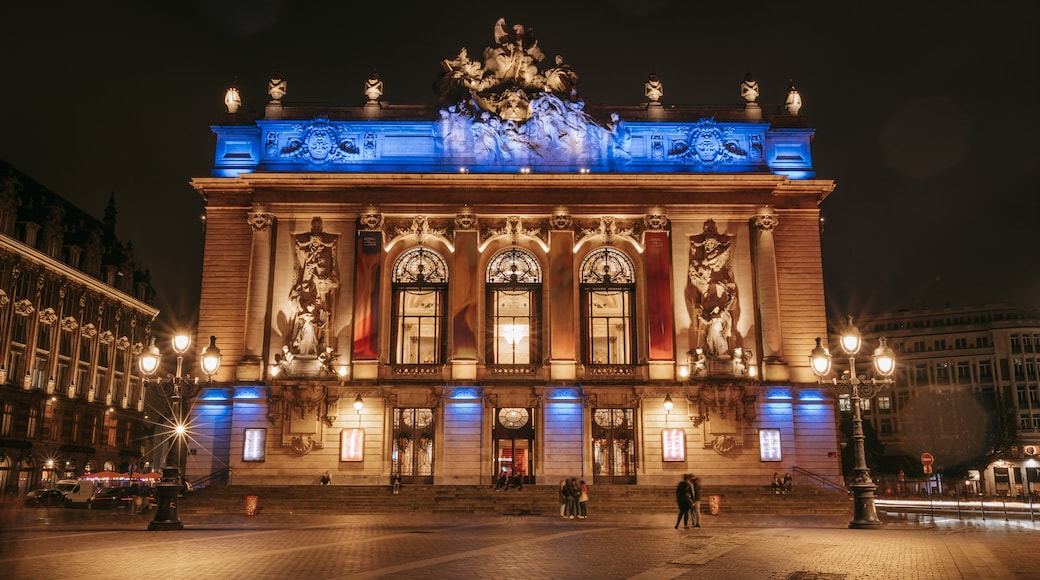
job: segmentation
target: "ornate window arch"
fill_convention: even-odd
[[[391,356],[393,364],[414,365],[439,365],[444,363],[446,347],[446,330],[448,275],[447,263],[439,253],[425,246],[417,246],[403,252],[393,264],[392,291],[393,308],[391,338],[393,349]]]
[[[582,334],[583,362],[588,365],[635,365],[635,268],[628,256],[616,248],[604,246],[591,251],[583,260],[579,268],[582,317]]]
[[[487,364],[494,366],[531,366],[540,364],[540,333],[542,278],[542,268],[537,258],[527,250],[513,246],[496,253],[490,260],[486,271],[487,317]]]

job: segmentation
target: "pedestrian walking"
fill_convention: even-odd
[[[579,484],[578,511],[578,516],[581,520],[587,518],[587,504],[589,500],[588,489],[586,482],[584,480],[580,480]]]
[[[689,482],[692,490],[691,523],[692,527],[696,528],[700,528],[701,492],[701,482],[699,478],[696,474],[690,474],[690,478]]]
[[[678,509],[678,516],[675,526],[676,530],[682,522],[684,529],[688,529],[690,512],[693,506],[693,487],[689,481],[690,474],[684,474],[683,478],[676,487],[676,498]]]

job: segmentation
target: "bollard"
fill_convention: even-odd
[[[256,516],[259,508],[258,503],[258,496],[251,495],[245,497],[245,514],[248,516]]]

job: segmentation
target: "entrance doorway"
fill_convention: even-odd
[[[593,480],[595,484],[636,484],[636,478],[634,409],[626,408],[617,408],[613,409],[594,409],[592,415],[592,429],[594,461],[593,470]]]
[[[433,408],[394,408],[393,413],[393,432],[392,467],[391,482],[395,476],[400,476],[402,484],[433,484],[434,440],[435,427]]]
[[[497,486],[504,484],[511,487],[535,483],[533,459],[535,442],[532,416],[533,408],[496,408],[493,429],[494,453],[491,478],[491,483]]]

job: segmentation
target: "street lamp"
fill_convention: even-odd
[[[353,405],[358,417],[358,424],[360,429],[361,423],[361,415],[364,404],[362,397],[359,392],[354,401]]]
[[[827,348],[821,345],[821,338],[816,339],[817,345],[810,355],[812,370],[819,378],[819,384],[828,384],[840,395],[848,393],[853,415],[852,425],[855,462],[853,482],[851,486],[854,497],[854,518],[849,524],[849,528],[879,528],[881,524],[876,512],[874,501],[876,486],[872,480],[865,460],[864,441],[860,403],[861,399],[869,399],[895,381],[889,378],[894,371],[895,360],[892,350],[886,345],[886,338],[881,337],[872,357],[876,373],[882,377],[868,379],[857,374],[855,357],[862,345],[862,337],[859,331],[853,324],[851,315],[846,326],[842,331],[840,341],[841,348],[849,358],[849,373],[829,381],[823,380],[831,371],[831,356]]]
[[[666,426],[667,426],[670,413],[674,406],[674,404],[670,396],[670,394],[666,394],[663,404],[663,408],[666,414]]]
[[[153,380],[169,400],[173,424],[173,446],[177,448],[175,465],[170,465],[170,452],[166,453],[166,464],[163,469],[162,481],[157,485],[158,503],[155,516],[147,529],[156,530],[183,529],[183,524],[177,516],[176,499],[181,489],[181,472],[184,455],[183,450],[186,434],[186,423],[182,416],[182,399],[195,397],[201,388],[199,378],[183,373],[183,354],[188,350],[191,340],[187,334],[177,334],[170,343],[177,356],[176,373]],[[155,344],[155,338],[151,337],[149,344],[139,356],[139,367],[147,382],[155,374],[160,365],[162,354]],[[201,350],[200,366],[210,381],[219,369],[221,358],[220,350],[215,344],[216,337],[211,335],[209,345]]]

